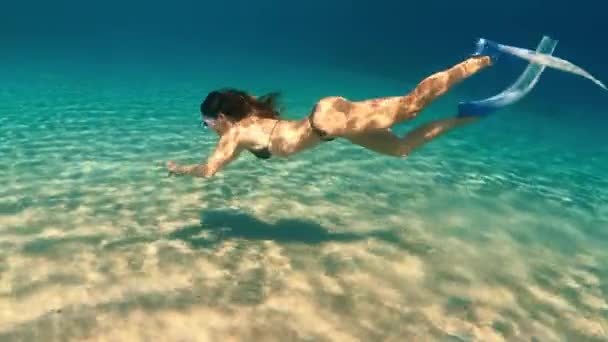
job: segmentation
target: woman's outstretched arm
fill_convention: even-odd
[[[183,176],[186,175],[196,177],[210,177],[214,175],[222,168],[232,161],[236,159],[242,150],[239,140],[238,129],[232,129],[221,137],[213,152],[204,164],[179,165],[172,161],[167,162],[167,167],[169,171],[169,175]]]

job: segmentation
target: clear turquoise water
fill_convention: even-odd
[[[286,160],[260,161],[246,154],[212,179],[167,178],[163,163],[170,159],[185,163],[200,162],[213,147],[216,137],[199,128],[198,103],[209,89],[230,84],[258,93],[281,88],[289,117],[303,117],[320,97],[337,94],[353,99],[406,93],[420,77],[439,69],[417,70],[402,81],[312,64],[292,64],[250,56],[246,60],[225,56],[189,64],[165,65],[106,65],[102,69],[68,63],[38,67],[15,61],[5,68],[0,95],[0,340],[181,340],[185,341],[272,340],[359,341],[450,340],[605,340],[608,314],[608,257],[604,247],[608,237],[608,159],[602,126],[582,120],[596,109],[552,106],[549,99],[531,98],[480,123],[451,133],[428,145],[406,159],[385,158],[339,140]],[[428,120],[451,115],[462,96],[483,96],[492,91],[473,81],[463,83],[426,110],[420,117],[397,128],[401,132]],[[458,61],[445,60],[443,68]]]

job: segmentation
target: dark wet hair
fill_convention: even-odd
[[[223,113],[233,120],[238,121],[250,116],[254,116],[266,118],[280,118],[280,113],[277,107],[277,100],[279,93],[275,92],[256,98],[243,91],[231,88],[211,91],[200,105],[201,115],[216,118],[219,112]]]

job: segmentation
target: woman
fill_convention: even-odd
[[[233,89],[210,92],[201,105],[202,121],[219,135],[219,142],[205,164],[179,165],[172,161],[167,162],[169,175],[203,177],[211,177],[246,150],[263,159],[273,156],[287,157],[335,138],[344,138],[353,143],[382,154],[398,157],[406,157],[423,144],[456,127],[477,121],[479,117],[474,115],[449,118],[430,122],[414,130],[402,138],[394,135],[389,128],[403,121],[412,119],[424,108],[458,82],[493,64],[500,52],[487,45],[478,45],[475,53],[465,60],[446,70],[434,74],[421,81],[412,92],[404,96],[385,97],[353,102],[342,97],[334,96],[321,99],[306,118],[299,120],[283,120],[275,108],[275,95],[271,94],[258,98]]]

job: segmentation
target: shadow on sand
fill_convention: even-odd
[[[396,245],[403,248],[421,253],[428,252],[428,246],[423,246],[419,244],[412,244],[404,241],[395,230],[377,230],[370,232],[359,233],[351,232],[333,232],[315,222],[296,219],[283,219],[273,223],[264,222],[246,213],[233,210],[213,210],[202,213],[201,224],[185,227],[170,233],[167,238],[182,240],[194,248],[212,248],[217,244],[225,240],[235,239],[258,240],[270,240],[283,244],[304,244],[313,245],[331,242],[351,242],[371,239],[375,239]]]

